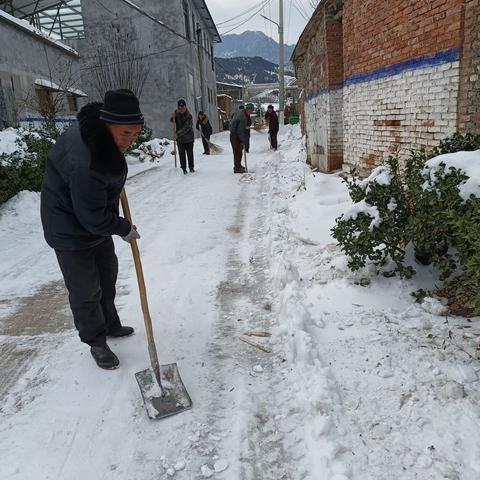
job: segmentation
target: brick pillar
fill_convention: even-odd
[[[329,98],[330,110],[328,141],[328,171],[341,169],[343,164],[343,96],[342,87],[344,74],[343,63],[343,38],[342,13],[335,4],[330,7],[327,2],[326,7],[325,30],[325,42],[327,53],[327,80],[330,93]]]
[[[480,0],[465,0],[464,7],[464,28],[463,43],[460,64],[460,82],[458,102],[458,129],[463,132],[480,132]]]

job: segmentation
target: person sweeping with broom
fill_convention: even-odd
[[[246,173],[246,168],[242,166],[241,162],[242,158],[243,150],[249,143],[249,123],[250,117],[254,110],[254,105],[251,103],[246,104],[244,109],[241,109],[236,112],[231,122],[230,131],[230,140],[232,147],[234,159],[234,166],[233,173]]]
[[[213,130],[207,115],[203,111],[199,111],[197,116],[196,129],[199,130],[202,136],[202,142],[204,149],[203,154],[208,155],[210,154],[210,138],[213,132]]]
[[[144,123],[138,100],[132,91],[123,89],[106,92],[103,103],[91,103],[82,108],[78,116],[78,121],[62,134],[48,155],[41,193],[41,218],[46,241],[54,250],[67,288],[75,326],[82,342],[90,346],[91,354],[99,367],[112,370],[119,366],[119,360],[107,345],[107,337],[123,337],[131,335],[135,329],[122,325],[115,306],[116,286],[118,267],[112,236],[117,235],[127,242],[141,238],[135,226],[119,214],[119,199],[127,177],[127,165],[124,154],[136,140]]]

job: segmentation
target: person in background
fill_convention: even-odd
[[[135,226],[119,215],[119,199],[127,177],[127,164],[124,155],[137,138],[144,123],[138,100],[132,91],[125,89],[106,92],[103,103],[91,103],[82,108],[78,115],[78,120],[63,133],[48,154],[41,192],[41,219],[46,243],[54,249],[67,288],[75,326],[82,342],[90,346],[90,352],[99,367],[105,369],[116,369],[120,362],[107,343],[107,337],[123,337],[131,335],[135,329],[122,325],[115,306],[116,287],[118,264],[112,236],[117,235],[127,242],[140,238]]]
[[[177,110],[174,111],[171,117],[171,122],[175,122],[176,126],[176,131],[174,140],[176,140],[179,154],[181,167],[184,174],[187,174],[187,156],[188,158],[188,166],[191,173],[195,172],[194,167],[194,155],[193,150],[194,140],[193,119],[191,114],[187,108],[184,98],[177,101]]]
[[[248,154],[249,152],[250,144],[251,130],[252,120],[250,116],[248,116],[247,123],[247,142],[245,145],[245,150]],[[238,108],[241,110],[244,110],[246,106],[242,105]]]
[[[276,151],[278,147],[277,138],[278,133],[279,129],[279,121],[278,116],[274,109],[272,105],[267,106],[267,111],[265,115],[265,119],[268,123],[269,127],[268,133],[271,147]]]
[[[203,111],[199,111],[197,118],[196,129],[201,131],[202,139],[204,150],[203,154],[210,155],[209,141],[213,131],[212,127],[210,123],[207,115],[205,115]]]
[[[248,121],[254,109],[253,103],[246,104],[244,109],[239,109],[236,113],[231,123],[230,130],[230,139],[232,147],[234,159],[234,173],[246,173],[245,169],[241,164],[243,149],[248,143],[249,139],[248,132],[249,132],[248,125]]]

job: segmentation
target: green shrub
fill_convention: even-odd
[[[417,260],[425,264],[432,262],[437,266],[446,282],[455,282],[459,274],[469,282],[469,290],[475,292],[475,300],[480,307],[480,234],[480,198],[473,196],[467,199],[461,197],[459,188],[469,177],[459,169],[441,164],[432,171],[426,164],[429,159],[442,154],[476,150],[480,149],[480,135],[456,133],[444,140],[430,152],[422,151],[412,152],[401,169],[397,157],[390,157],[383,166],[377,167],[366,180],[346,180],[354,205],[352,210],[338,218],[332,234],[349,258],[349,267],[355,271],[370,262],[376,266],[379,273],[409,277],[415,273],[414,269],[405,263],[405,247],[411,243],[415,250]]]

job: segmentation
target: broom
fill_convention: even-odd
[[[216,155],[223,153],[224,149],[220,146],[211,142],[202,134],[202,138],[208,143],[209,149],[211,154]]]

